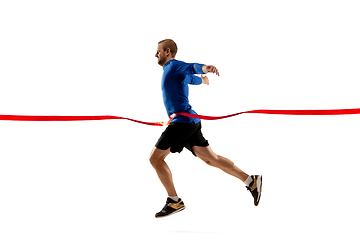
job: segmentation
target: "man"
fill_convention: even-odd
[[[168,216],[185,209],[184,203],[178,196],[175,189],[170,169],[164,160],[169,153],[181,152],[184,147],[191,151],[193,155],[198,157],[210,166],[216,167],[244,182],[247,188],[251,193],[254,198],[254,203],[257,207],[261,196],[262,180],[262,175],[248,175],[240,169],[230,160],[214,153],[210,147],[207,140],[203,136],[201,130],[201,121],[198,119],[177,115],[172,120],[157,142],[150,155],[150,162],[156,171],[160,180],[166,189],[168,196],[167,201],[163,209],[154,216],[158,218]],[[209,84],[209,78],[205,75],[200,77],[193,74],[200,74],[213,73],[219,76],[219,72],[215,66],[193,63],[186,63],[175,59],[177,51],[177,46],[175,42],[169,38],[158,43],[157,51],[155,56],[158,60],[158,64],[164,68],[161,84],[164,104],[169,117],[174,113],[186,113],[197,114],[189,104],[188,95],[188,84],[196,85],[203,84]]]

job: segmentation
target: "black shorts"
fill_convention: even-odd
[[[183,150],[184,146],[196,156],[192,148],[194,146],[200,146],[204,147],[209,146],[208,142],[203,136],[201,130],[201,122],[196,124],[176,122],[171,122],[162,134],[155,146],[162,150],[166,150],[169,148],[172,153],[179,152],[179,153]]]

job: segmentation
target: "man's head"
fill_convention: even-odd
[[[155,57],[159,58],[158,59],[158,63],[160,66],[164,66],[168,61],[175,58],[177,51],[177,46],[175,42],[173,40],[169,39],[167,39],[160,41],[158,44],[157,51]]]

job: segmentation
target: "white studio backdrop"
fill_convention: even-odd
[[[166,219],[155,219],[154,214],[162,208],[166,199],[166,193],[148,161],[149,154],[164,128],[147,126],[123,120],[79,122],[0,122],[0,239],[145,239],[238,239],[242,238],[269,239],[323,239],[327,238],[358,239],[359,206],[358,177],[360,116],[293,116],[245,114],[229,119],[203,122],[203,133],[215,152],[231,159],[247,173],[264,175],[263,195],[258,207],[253,207],[252,198],[242,183],[217,169],[208,166],[187,152],[171,155],[166,159],[173,173],[176,188],[188,209]],[[160,88],[162,70],[155,57],[157,42],[167,38],[173,38],[178,44],[177,60],[215,65],[220,71],[220,77],[209,75],[210,86],[190,86],[190,103],[199,114],[215,116],[256,109],[328,109],[360,107],[358,89],[360,56],[359,5],[356,1],[92,1],[0,1],[0,114],[29,115],[115,115],[147,121],[163,121],[167,119]]]

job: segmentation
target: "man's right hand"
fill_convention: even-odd
[[[218,76],[220,76],[218,71],[216,67],[212,65],[204,65],[202,69],[204,73],[208,73],[210,72],[216,74]]]

